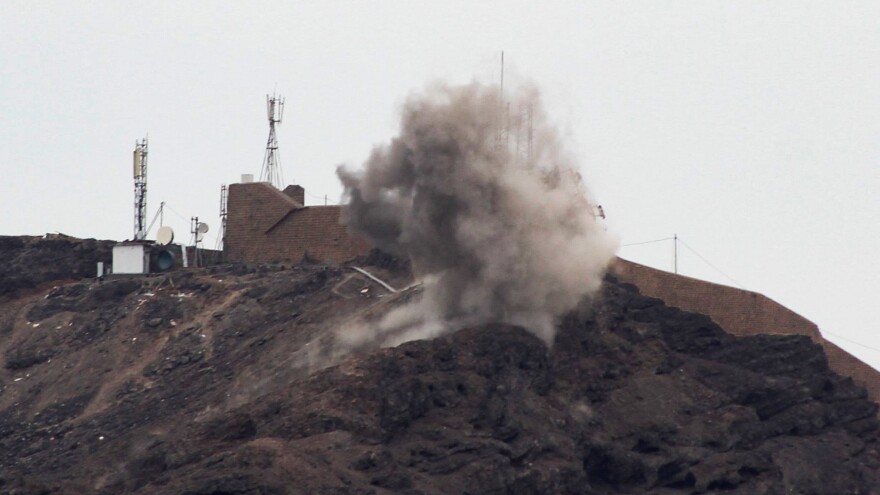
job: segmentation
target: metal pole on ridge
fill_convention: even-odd
[[[673,237],[674,243],[674,273],[676,274],[678,273],[677,250],[678,239],[677,234],[674,234],[674,239]]]

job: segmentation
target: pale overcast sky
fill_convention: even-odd
[[[166,200],[166,222],[186,241],[189,217],[197,215],[216,230],[220,184],[237,182],[243,172],[259,176],[267,134],[265,95],[277,90],[288,103],[278,134],[284,178],[305,185],[308,204],[337,203],[341,190],[333,171],[338,163],[361,165],[374,144],[385,142],[395,133],[401,101],[430,82],[497,81],[501,50],[505,51],[508,81],[531,80],[542,89],[552,117],[563,130],[591,189],[608,214],[608,227],[625,245],[677,235],[725,276],[680,244],[679,272],[761,292],[816,322],[830,340],[880,368],[880,338],[873,308],[880,278],[877,255],[880,250],[880,2],[826,1],[461,2],[359,2],[3,1],[0,5],[0,170],[2,177],[0,235],[59,233],[122,240],[133,235],[131,156],[135,141],[149,134],[149,217]],[[672,270],[672,241],[621,247],[620,256],[660,268]]]

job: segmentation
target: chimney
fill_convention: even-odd
[[[289,185],[282,191],[287,195],[299,204],[304,206],[304,188],[298,185]]]

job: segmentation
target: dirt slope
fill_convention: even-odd
[[[495,324],[469,328],[436,340],[412,342],[392,349],[365,349],[328,367],[318,358],[329,334],[357,315],[377,315],[417,292],[417,288],[394,295],[351,268],[226,266],[161,276],[75,282],[0,302],[0,493],[199,494],[497,493],[814,494],[878,493],[877,405],[867,400],[863,389],[831,372],[820,347],[801,336],[731,337],[704,316],[683,312],[638,294],[634,287],[609,278],[589,315],[567,317],[551,350],[521,328]],[[399,288],[408,285],[406,273],[390,259],[375,256],[359,264]]]

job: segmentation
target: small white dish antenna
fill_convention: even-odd
[[[209,228],[208,224],[199,222],[201,223],[198,224],[197,230],[199,233],[204,234],[208,232]]]
[[[157,243],[161,245],[167,245],[173,242],[174,237],[174,233],[171,227],[167,226],[162,226],[157,230],[156,239]]]

